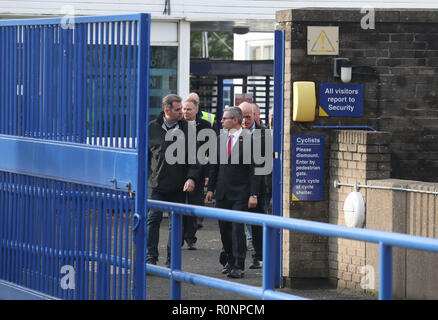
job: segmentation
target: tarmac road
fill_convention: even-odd
[[[244,278],[240,279],[231,279],[221,273],[222,267],[218,260],[219,254],[222,247],[217,220],[209,219],[204,219],[204,227],[198,230],[196,235],[198,239],[197,244],[197,250],[187,250],[187,246],[185,243],[182,249],[182,270],[188,272],[200,274],[224,280],[228,280],[254,286],[262,287],[262,269],[252,270],[247,268],[251,262],[251,253],[254,251],[248,251]],[[353,292],[346,289],[342,290],[325,286],[320,286],[313,284],[296,289],[284,288],[276,290],[311,299],[324,300],[377,300],[375,296]],[[182,300],[254,300],[255,298],[215,289],[182,282]],[[148,274],[147,279],[147,300],[166,300],[170,299],[170,283],[169,279],[154,275]],[[169,218],[163,218],[160,230],[159,253],[159,257],[158,266],[164,266],[166,258],[166,249],[169,231],[168,230]]]

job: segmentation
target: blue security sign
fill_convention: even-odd
[[[293,153],[292,176],[292,201],[319,201],[324,200],[324,136],[320,135],[293,135]]]
[[[348,117],[359,117],[363,116],[363,84],[342,84],[320,83],[319,108],[319,116]]]

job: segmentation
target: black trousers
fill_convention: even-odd
[[[187,244],[196,243],[197,239],[196,234],[198,217],[194,216],[184,215],[183,218],[184,229],[184,233],[183,237]],[[194,191],[189,193],[188,194],[188,203],[194,205],[202,206],[204,203],[203,198],[204,192],[203,184],[197,183]]]
[[[263,260],[263,227],[259,225],[251,225],[252,235],[252,241],[254,249],[254,253],[251,258],[261,261]],[[265,201],[264,197],[260,197],[259,196],[258,201],[256,208],[251,209],[247,210],[250,212],[263,214],[265,213],[264,208]]]
[[[227,257],[227,263],[234,268],[244,270],[245,264],[245,260],[247,251],[245,231],[243,223],[239,223],[227,221],[219,220],[219,226],[222,244]],[[216,207],[218,208],[244,211],[248,211],[248,199],[244,200],[230,200],[224,199],[222,200],[216,200]]]

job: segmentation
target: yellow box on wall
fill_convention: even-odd
[[[316,98],[315,87],[315,83],[307,81],[298,81],[293,83],[293,121],[302,122],[310,122],[314,121],[315,117]]]

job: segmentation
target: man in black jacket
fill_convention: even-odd
[[[242,102],[239,106],[243,114],[243,118],[242,127],[250,132],[250,134],[253,134],[255,130],[259,130],[260,135],[261,151],[263,158],[265,155],[265,143],[266,137],[265,132],[266,128],[263,124],[259,124],[254,120],[259,108],[248,102]],[[254,248],[254,254],[252,255],[253,261],[249,268],[252,269],[259,269],[263,266],[259,263],[263,261],[263,230],[261,225],[251,225],[252,235],[252,241]],[[249,210],[250,212],[259,213],[265,213],[264,209],[266,188],[264,175],[259,181],[258,190],[258,202],[256,207]]]
[[[206,204],[211,203],[214,191],[216,190],[216,207],[220,208],[244,211],[257,206],[258,186],[258,181],[254,171],[255,170],[251,155],[248,162],[247,143],[252,143],[250,134],[242,130],[241,125],[243,119],[241,109],[234,107],[225,109],[222,121],[222,125],[225,130],[218,138],[216,164],[210,161],[210,172],[208,186],[208,190],[205,200]],[[243,277],[244,267],[247,249],[244,228],[244,224],[240,223],[225,221],[219,221],[219,225],[222,243],[227,259],[227,263],[222,272],[232,278],[239,278]]]
[[[183,105],[183,112],[184,118],[195,132],[196,134],[205,129],[211,129],[211,126],[209,122],[201,118],[198,112],[199,110],[198,104],[196,100],[190,99],[188,98]],[[208,176],[208,165],[206,164],[202,166],[201,174],[195,183],[195,188],[192,192],[188,193],[188,203],[195,205],[204,205],[204,193],[205,177]],[[197,217],[185,215],[183,216],[184,234],[184,240],[187,242],[188,250],[196,250],[196,240],[197,242],[196,234],[198,223]],[[201,143],[200,142],[198,147],[202,146],[205,142]],[[208,154],[204,155],[208,157]]]
[[[185,203],[186,197],[185,192],[192,192],[195,187],[195,181],[199,178],[200,172],[200,167],[194,162],[188,161],[188,152],[183,152],[186,154],[176,156],[182,157],[183,161],[171,164],[169,157],[174,154],[169,154],[168,149],[177,139],[183,139],[186,147],[185,150],[189,150],[188,146],[188,123],[183,118],[181,99],[178,95],[170,94],[163,98],[162,104],[163,110],[157,117],[157,118],[149,123],[148,169],[149,173],[148,185],[151,190],[151,195],[149,199],[173,202]],[[159,230],[163,212],[155,210],[150,210],[148,214],[147,225],[147,263],[156,264],[158,260],[158,254]],[[166,265],[170,265],[170,235],[169,233],[168,250]],[[166,135],[173,137],[166,141]]]

